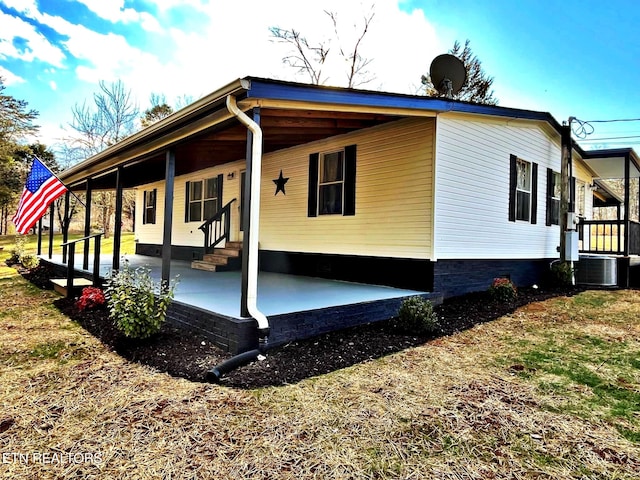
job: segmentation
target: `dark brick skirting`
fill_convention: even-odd
[[[270,316],[270,330],[269,345],[276,346],[292,341],[313,337],[328,332],[389,319],[394,317],[398,312],[404,297],[345,305],[313,310]],[[428,293],[419,295],[429,300],[435,305],[439,304],[443,301],[441,296]]]
[[[403,298],[388,299],[271,316],[267,317],[270,325],[269,347],[274,347],[293,341],[308,338],[332,331],[388,319],[394,317],[397,313]],[[257,322],[250,318],[231,318],[178,302],[171,302],[166,319],[172,323],[202,334],[217,346],[231,353],[235,354],[254,349],[258,346]],[[434,305],[442,302],[442,296],[426,293],[422,297],[431,300]]]
[[[258,343],[257,332],[257,322],[251,318],[235,318],[222,315],[179,302],[173,301],[168,308],[167,321],[179,326],[201,333],[213,343],[222,349],[234,354],[239,353],[257,348]]]
[[[465,259],[461,260],[438,260],[434,267],[434,289],[446,298],[476,291],[483,291],[488,289],[494,278],[501,277],[509,278],[517,287],[526,287],[534,284],[543,285],[548,279],[549,266],[554,259],[493,260],[484,260]]]
[[[325,254],[262,250],[260,254],[260,269],[264,271],[287,274],[300,275],[396,287],[428,292],[434,291],[433,286],[433,271],[434,265],[430,260],[399,258]]]

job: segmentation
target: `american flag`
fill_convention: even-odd
[[[16,231],[21,234],[26,234],[46,212],[50,204],[66,192],[67,188],[63,184],[38,158],[34,158],[33,163],[20,199],[17,211],[12,220],[16,227]]]

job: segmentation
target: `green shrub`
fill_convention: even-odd
[[[15,245],[10,252],[10,256],[7,260],[6,263],[10,265],[21,264],[24,268],[31,269],[36,268],[39,264],[39,258],[35,255],[30,253],[26,253],[25,245],[27,240],[26,236],[20,235],[16,235],[15,240]]]
[[[489,289],[489,293],[491,297],[494,301],[501,302],[510,302],[516,299],[517,295],[517,290],[511,281],[507,278],[495,278],[492,284]]]
[[[556,261],[551,264],[550,273],[551,287],[565,287],[573,285],[573,277],[574,271],[572,267],[570,262],[564,262]]]
[[[113,273],[107,281],[105,290],[110,318],[114,321],[115,326],[127,337],[141,339],[147,338],[158,332],[165,320],[168,307],[172,299],[177,282],[177,277],[169,284],[161,282],[154,282],[150,274],[150,268],[140,267],[133,270],[125,259],[122,270]]]
[[[11,249],[9,258],[7,261],[8,264],[16,264],[21,263],[21,259],[25,254],[25,250],[26,238],[21,235],[15,235],[15,246]]]
[[[22,266],[28,269],[32,269],[37,267],[39,264],[39,259],[36,255],[30,254],[23,254],[20,259],[20,262]]]
[[[413,296],[404,299],[399,309],[396,321],[396,327],[402,331],[421,335],[434,333],[438,331],[440,327],[437,316],[434,311],[432,303],[420,296]]]

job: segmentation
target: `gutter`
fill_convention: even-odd
[[[245,125],[252,134],[252,148],[251,152],[252,164],[250,183],[249,241],[247,276],[248,280],[246,300],[248,313],[258,322],[259,348],[239,354],[219,364],[207,373],[207,379],[216,382],[227,372],[246,364],[258,358],[266,349],[270,329],[268,319],[257,307],[258,248],[259,211],[260,205],[260,176],[262,160],[262,131],[259,125],[238,108],[235,97],[230,94],[226,98],[226,106],[230,113],[236,116],[241,123]]]

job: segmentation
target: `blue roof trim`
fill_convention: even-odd
[[[549,113],[480,104],[423,96],[398,94],[365,90],[360,90],[293,83],[250,77],[246,78],[251,82],[247,94],[247,98],[266,98],[276,100],[288,100],[361,106],[378,107],[403,108],[439,112],[455,112],[543,121],[547,122],[560,133],[560,125]]]

